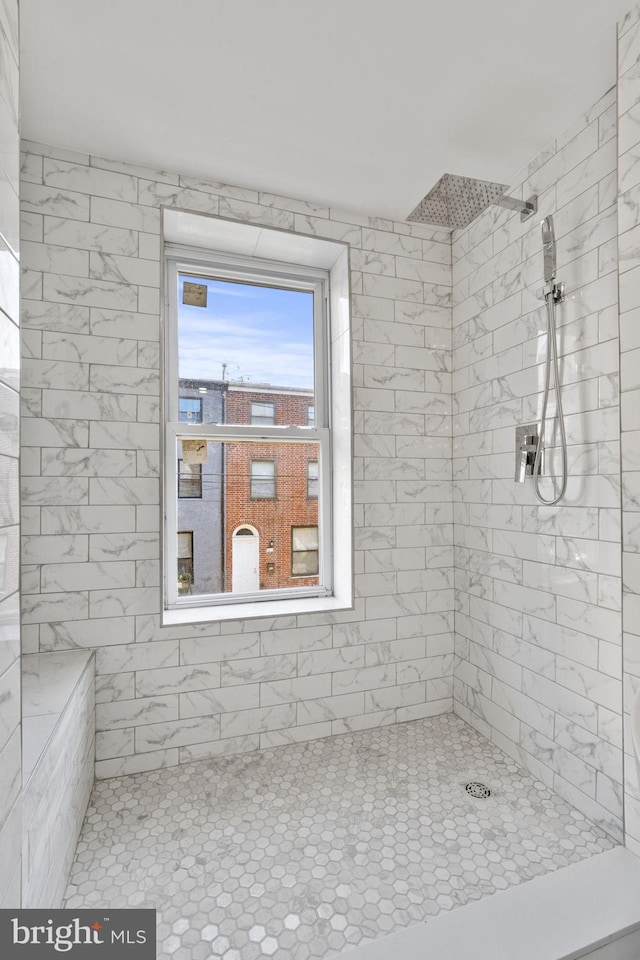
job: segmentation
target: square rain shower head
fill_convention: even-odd
[[[503,195],[508,185],[448,174],[444,174],[433,188],[420,202],[407,218],[408,221],[438,225],[457,229],[466,227],[470,223],[491,204]]]

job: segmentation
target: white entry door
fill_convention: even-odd
[[[239,593],[257,592],[259,588],[259,574],[258,570],[259,550],[259,537],[256,531],[252,528],[245,526],[239,528],[234,532],[232,540],[232,592]]]

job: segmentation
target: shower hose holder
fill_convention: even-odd
[[[548,282],[536,291],[537,300],[546,301],[547,297],[551,295],[555,304],[562,303],[565,299],[565,286],[564,282],[557,282],[554,280]]]

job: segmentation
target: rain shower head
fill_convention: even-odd
[[[457,229],[466,227],[490,205],[496,204],[520,211],[523,220],[537,210],[536,197],[524,202],[504,195],[508,185],[449,174],[444,174],[433,188],[422,200],[406,219],[411,222],[427,223]]]

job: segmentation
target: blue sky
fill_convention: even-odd
[[[179,377],[191,379],[222,379],[222,364],[227,363],[227,380],[243,379],[248,382],[267,382],[279,386],[313,388],[313,299],[310,293],[191,277],[185,279],[208,285],[207,308],[183,305],[183,277],[179,277]]]

